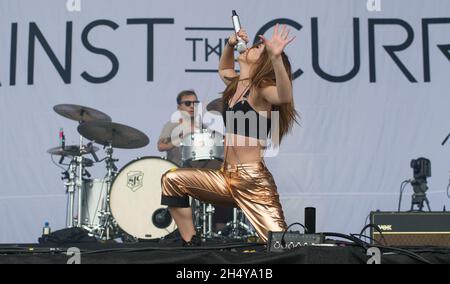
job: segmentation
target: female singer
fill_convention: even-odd
[[[219,65],[219,74],[226,86],[223,96],[223,115],[226,128],[224,161],[221,170],[197,169],[178,169],[165,173],[162,178],[162,204],[167,206],[178,227],[185,247],[200,245],[200,238],[194,228],[189,200],[189,196],[207,203],[240,208],[254,227],[262,241],[267,242],[269,231],[285,231],[286,225],[275,182],[263,159],[268,139],[281,141],[282,137],[290,131],[297,120],[297,113],[294,107],[292,86],[291,65],[283,49],[296,37],[289,38],[289,30],[277,24],[270,40],[260,35],[260,42],[248,49],[237,57],[241,72],[236,74],[234,64],[234,48],[237,43],[236,35],[231,35],[221,57]],[[237,35],[246,42],[249,40],[247,33],[241,29]]]

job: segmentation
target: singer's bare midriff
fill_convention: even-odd
[[[225,138],[225,155],[226,163],[231,164],[235,164],[257,162],[262,160],[263,154],[263,148],[259,139],[232,134],[227,134]]]

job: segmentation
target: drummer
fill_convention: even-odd
[[[171,120],[166,123],[163,128],[159,137],[157,147],[160,152],[166,152],[166,158],[180,166],[182,165],[182,154],[180,144],[182,138],[197,129],[199,129],[198,124],[195,119],[195,108],[199,101],[195,91],[191,90],[183,90],[178,94],[176,99],[178,112],[180,113],[180,118],[175,122]],[[174,135],[181,139],[173,142],[173,140]],[[185,131],[180,131],[181,128]]]

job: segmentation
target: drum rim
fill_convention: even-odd
[[[112,188],[117,177],[123,170],[131,164],[137,161],[148,159],[155,159],[167,161],[178,167],[179,167],[177,164],[169,159],[163,157],[157,156],[142,156],[144,157],[139,157],[132,160],[120,168],[120,170],[119,170],[114,178],[113,182],[111,184],[111,188]]]

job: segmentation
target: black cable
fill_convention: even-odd
[[[356,236],[354,237],[358,236],[360,240],[362,236],[363,237],[367,238],[373,242],[375,242],[381,245],[382,245],[379,241],[371,237],[366,235],[356,234],[349,234],[352,236]]]
[[[359,235],[361,236],[365,234],[362,234],[365,232],[367,228],[372,228],[379,232],[380,236],[382,239],[384,243],[384,245],[388,245],[386,239],[384,237],[383,233],[379,227],[376,224],[370,223],[366,225],[365,225],[362,229]]]
[[[450,198],[450,190],[449,192],[450,187],[450,183],[449,183],[446,189],[446,193],[448,198]]]
[[[372,245],[369,247],[377,247],[377,248],[391,251],[400,253],[410,257],[424,263],[428,264],[432,264],[431,262],[419,255],[413,252],[403,249],[395,247],[391,247],[379,245]],[[323,235],[326,236],[338,237],[350,240],[356,244],[360,246],[366,250],[369,248],[368,244],[353,236],[351,236],[343,234],[338,233],[324,232]]]
[[[398,208],[398,212],[400,212],[401,208],[401,203],[403,192],[404,191],[407,184],[411,182],[408,180],[406,180],[402,182],[400,186],[400,192],[399,201]]]
[[[0,247],[0,254],[4,254],[2,255],[9,254],[37,254],[42,253],[40,254],[49,253],[62,253],[66,251],[68,249],[54,248],[50,248],[30,247],[24,247],[20,248],[16,247],[12,248],[4,247]]]
[[[89,254],[93,254],[111,252],[122,252],[129,253],[136,252],[153,251],[151,250],[158,251],[165,251],[188,250],[225,250],[238,248],[251,247],[260,247],[265,246],[265,244],[257,243],[241,243],[237,244],[228,244],[221,246],[214,246],[182,247],[178,246],[174,247],[156,247],[134,248],[115,248],[99,250],[89,251],[82,253],[83,255]]]
[[[287,231],[288,233],[289,228],[290,228],[295,225],[301,225],[299,226],[303,227],[305,233],[309,232],[308,231],[306,227],[302,224],[298,222],[297,222],[290,224],[287,228],[283,233],[281,240],[281,245],[284,247],[286,243],[285,240],[285,235]]]
[[[364,224],[365,227],[368,223],[371,213],[369,213],[366,217]]]
[[[209,247],[159,247],[133,248],[117,248],[89,251],[80,250],[80,254],[83,255],[112,252],[119,252],[128,253],[150,251],[165,251],[188,250],[218,250],[238,248],[264,246],[264,244],[250,244],[246,243],[244,244]],[[58,253],[63,254],[67,254],[67,248],[20,248],[0,248],[0,254],[16,254],[20,253],[25,254],[53,254]],[[414,252],[396,247],[390,247],[379,245],[373,245],[370,247],[375,247],[384,250],[407,256],[411,258],[426,264],[434,264],[418,254]],[[359,239],[355,237],[336,233],[320,233],[325,235],[344,238],[354,241]],[[366,250],[368,248],[362,247]],[[435,252],[434,250],[429,252]]]
[[[96,250],[86,250],[80,249],[80,254],[84,255],[101,253],[116,252],[133,253],[131,252],[158,251],[165,251],[188,250],[226,250],[239,248],[254,247],[263,247],[267,244],[257,243],[236,243],[234,244],[228,244],[216,246],[183,247],[179,246],[169,247],[154,247],[132,248],[127,247],[123,248],[112,248]],[[37,254],[38,253],[58,253],[65,254],[68,248],[32,248],[26,247],[28,248],[0,248],[0,254],[27,253]]]
[[[51,160],[53,163],[55,165],[60,168],[66,172],[66,171],[69,170],[64,168],[54,161],[54,156],[55,155],[51,154]],[[68,164],[64,164],[62,165],[66,165]]]
[[[366,216],[363,229],[366,228],[367,225],[370,224],[369,221],[371,213],[370,213]],[[361,236],[363,233],[363,231],[361,231],[360,234]]]

